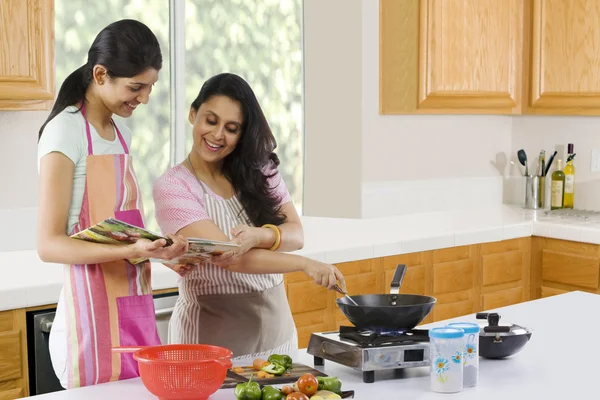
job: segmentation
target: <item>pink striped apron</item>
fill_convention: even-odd
[[[139,376],[137,365],[131,354],[113,354],[110,349],[114,346],[137,346],[161,344],[157,333],[153,300],[151,292],[151,271],[149,262],[133,265],[125,260],[102,264],[66,266],[63,292],[58,307],[63,307],[64,325],[66,329],[66,379],[68,388],[81,387]],[[86,161],[86,184],[79,221],[71,234],[87,228],[109,217],[113,217],[143,228],[141,198],[127,145],[116,125],[112,122],[125,154],[94,155],[89,123],[85,117],[85,106],[81,111],[85,120],[88,149]]]

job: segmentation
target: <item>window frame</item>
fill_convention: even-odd
[[[170,124],[171,128],[170,139],[170,166],[172,167],[182,162],[185,158],[185,143],[186,135],[185,126],[187,119],[188,110],[186,106],[185,89],[185,1],[177,0],[169,0],[169,26],[170,78],[170,97],[171,113]]]

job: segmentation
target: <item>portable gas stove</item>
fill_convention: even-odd
[[[368,383],[374,382],[376,370],[393,370],[414,367],[429,366],[430,362],[428,330],[415,329],[407,332],[360,332],[354,327],[341,326],[339,331],[316,333],[311,334],[308,346],[307,353],[314,356],[314,365],[324,365],[325,359],[350,367],[363,372],[363,382]]]

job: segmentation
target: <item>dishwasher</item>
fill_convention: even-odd
[[[55,315],[56,308],[29,312],[27,314],[27,343],[29,370],[29,382],[30,396],[38,395],[48,393],[64,390],[54,372],[51,362],[49,350],[49,337]],[[166,344],[168,340],[168,325],[178,297],[178,292],[169,293],[154,295],[154,303],[158,334],[162,343]]]

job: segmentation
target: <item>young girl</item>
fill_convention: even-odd
[[[280,252],[300,249],[303,245],[302,225],[285,184],[277,169],[279,161],[274,151],[276,143],[262,110],[250,86],[241,77],[231,74],[221,74],[208,79],[190,108],[189,120],[193,127],[193,148],[184,162],[163,174],[155,183],[154,194],[158,221],[163,231],[176,232],[187,237],[199,237],[225,241],[232,239],[242,246],[234,252],[215,257],[179,281],[180,294],[169,327],[169,342],[174,343],[205,343],[226,347],[232,350],[235,357],[260,356],[275,352],[289,355],[297,349],[297,335],[283,284],[283,272],[303,271],[318,283],[332,289],[338,279],[345,288],[343,276],[336,267],[299,256]]]
[[[74,388],[138,376],[137,364],[130,355],[112,354],[111,347],[154,345],[160,344],[156,328],[150,278],[150,262],[133,265],[125,259],[141,257],[171,260],[187,251],[187,239],[173,235],[167,235],[174,243],[166,248],[164,239],[155,241],[141,240],[126,246],[97,244],[69,238],[73,234],[111,217],[143,227],[141,198],[129,154],[131,135],[128,129],[111,118],[113,114],[128,118],[140,104],[146,104],[162,64],[161,50],[154,34],[142,23],[132,20],[121,20],[108,26],[99,33],[89,50],[87,63],[72,73],[63,83],[49,117],[39,131],[38,157],[40,181],[37,245],[39,257],[46,262],[65,264],[64,283],[50,337],[50,353],[54,369],[63,387]],[[174,270],[184,273],[179,267],[173,266]]]

